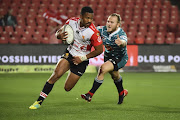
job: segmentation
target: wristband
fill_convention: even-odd
[[[81,61],[83,61],[87,60],[87,58],[85,54],[84,56],[80,56]]]

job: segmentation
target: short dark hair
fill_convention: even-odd
[[[93,13],[93,11],[91,7],[87,6],[86,6],[82,8],[81,11],[81,15],[84,15],[87,11],[89,13]]]

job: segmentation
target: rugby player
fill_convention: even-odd
[[[103,43],[105,47],[104,58],[104,62],[99,69],[98,74],[94,81],[93,85],[91,89],[88,93],[84,94],[81,95],[82,98],[89,102],[91,101],[92,97],[96,91],[100,86],[103,82],[104,78],[104,76],[106,73],[110,73],[111,76],[114,81],[114,83],[116,86],[118,91],[119,97],[118,104],[120,104],[122,103],[124,98],[128,93],[128,91],[127,90],[123,88],[123,84],[122,75],[121,77],[118,70],[124,67],[127,62],[128,58],[127,51],[126,45],[127,47],[127,36],[126,34],[120,26],[121,26],[121,18],[119,14],[114,13],[110,15],[107,20],[106,26],[99,26],[97,27],[100,32],[100,35],[103,41]]]
[[[74,40],[73,44],[69,45],[62,58],[57,64],[55,70],[45,84],[44,87],[40,93],[40,95],[36,101],[28,108],[31,109],[36,109],[40,108],[42,103],[48,95],[52,89],[55,83],[55,82],[59,80],[63,74],[70,70],[66,80],[65,85],[64,87],[65,91],[69,91],[73,88],[85,71],[88,64],[89,64],[89,60],[87,59],[97,56],[103,52],[103,47],[102,40],[98,31],[92,22],[93,20],[93,16],[94,16],[92,8],[88,7],[83,7],[81,10],[80,18],[73,17],[68,20],[67,20],[66,24],[68,24],[73,28],[74,34]],[[59,31],[57,35],[57,38],[62,40],[66,40],[67,36],[66,32],[61,33],[63,32]],[[95,49],[95,50],[91,52],[91,49],[92,45]]]

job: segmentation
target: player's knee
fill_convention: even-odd
[[[64,89],[67,93],[68,92],[73,88],[64,87]]]
[[[54,71],[53,76],[57,79],[59,79],[62,75],[58,72],[60,71]]]
[[[112,79],[115,81],[119,79],[118,76],[112,76]]]
[[[107,66],[103,65],[100,67],[100,74],[104,74],[108,72],[107,70]]]
[[[64,89],[66,92],[72,91],[71,90],[72,88],[66,85],[65,84]]]
[[[115,74],[110,77],[115,81],[119,80],[120,79],[120,75],[118,73],[117,75]]]

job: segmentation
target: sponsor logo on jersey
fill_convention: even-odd
[[[99,32],[98,34],[97,32],[97,36],[100,36]]]
[[[97,41],[100,42],[102,41],[100,36],[98,36]]]

